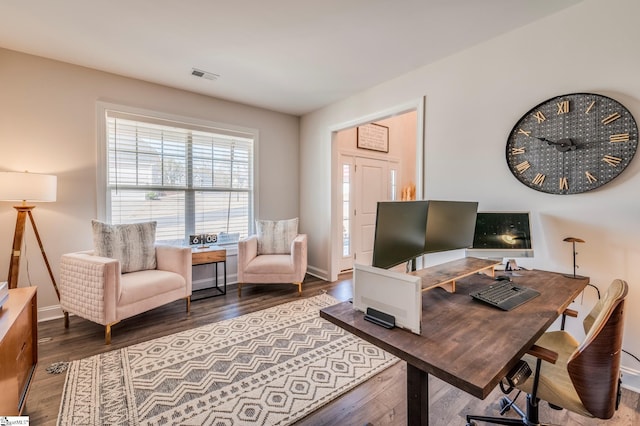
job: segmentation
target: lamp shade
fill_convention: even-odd
[[[55,202],[57,193],[57,177],[54,175],[48,175],[24,172],[0,172],[0,200],[5,201],[21,201],[44,202]]]

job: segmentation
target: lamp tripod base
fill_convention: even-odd
[[[8,279],[8,285],[11,290],[18,287],[18,278],[21,255],[22,255],[22,244],[24,236],[25,226],[27,215],[32,225],[33,230],[55,291],[59,301],[60,299],[60,294],[52,271],[49,263],[35,222],[32,213],[34,205],[24,205],[13,206],[17,211],[16,225],[14,234],[13,247],[9,264]]]

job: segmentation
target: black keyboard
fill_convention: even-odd
[[[478,291],[471,293],[470,296],[477,300],[481,301],[506,311],[510,310],[540,295],[538,291],[525,287],[515,285],[511,282],[507,281],[500,281]]]

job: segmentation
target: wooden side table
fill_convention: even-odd
[[[192,300],[197,300],[226,294],[227,286],[226,254],[226,249],[219,246],[210,246],[206,247],[196,247],[192,248],[192,265],[215,264],[215,286],[196,290],[198,292],[203,292],[209,290],[217,290],[212,294],[205,295],[194,299],[192,295]],[[222,263],[224,275],[223,287],[221,288],[219,284],[218,269],[218,264]]]
[[[17,416],[22,413],[38,360],[37,341],[37,288],[33,286],[13,289],[9,289],[9,297],[0,310],[0,386],[2,390],[2,396],[0,400],[0,416]]]

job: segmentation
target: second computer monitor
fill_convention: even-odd
[[[386,269],[410,261],[414,269],[416,258],[426,253],[468,248],[472,245],[474,228],[476,221],[477,202],[455,201],[424,200],[420,201],[398,201],[378,202],[372,266]]]
[[[475,226],[478,202],[460,201],[451,201],[429,200],[427,213],[425,239],[424,253],[429,253],[468,248],[472,246]]]
[[[533,247],[531,235],[529,212],[478,212],[472,248],[467,250],[467,256],[471,256],[487,258],[516,258],[533,257]]]

